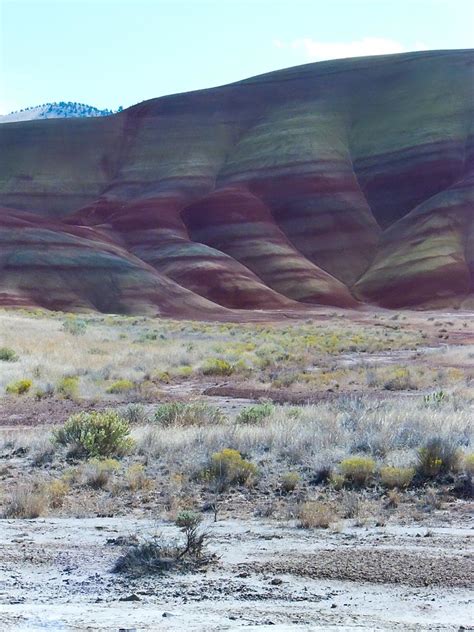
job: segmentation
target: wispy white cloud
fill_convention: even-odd
[[[274,39],[273,41],[273,45],[277,48],[286,48],[288,45],[286,43],[279,39]]]
[[[302,38],[287,42],[277,39],[273,39],[273,45],[280,49],[290,49],[303,52],[305,56],[308,60],[315,61],[353,57],[399,53],[416,50],[426,50],[427,46],[421,42],[416,42],[411,46],[407,46],[395,40],[387,38],[366,37],[361,39],[350,42],[325,42],[319,41],[309,38]]]

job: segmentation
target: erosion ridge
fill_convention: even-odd
[[[473,51],[433,51],[315,63],[270,73],[221,87],[152,99],[112,116],[82,119],[52,119],[0,125],[0,304],[55,308],[224,318],[235,310],[304,309],[305,304],[353,307],[365,302],[387,307],[472,305],[474,270],[474,136]]]

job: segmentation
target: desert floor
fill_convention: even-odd
[[[335,630],[472,630],[474,595],[472,590],[474,521],[472,507],[474,380],[474,322],[467,312],[349,311],[326,309],[307,314],[304,319],[272,316],[268,321],[233,324],[112,316],[55,314],[5,310],[0,313],[0,399],[0,622],[1,630]],[[140,542],[180,543],[183,535],[174,522],[183,510],[198,513],[205,538],[206,563],[154,573],[112,573],[117,560]],[[54,442],[54,433],[76,412],[116,410],[128,422],[134,446],[108,459],[85,458]],[[249,465],[245,479],[214,482],[209,473],[215,455],[231,448]],[[434,439],[447,451],[442,465],[423,475],[420,457]],[[344,462],[353,458],[372,463],[372,470],[357,485],[344,470]],[[410,482],[387,483],[387,469],[411,475]]]

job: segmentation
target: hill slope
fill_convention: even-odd
[[[308,64],[221,87],[151,100],[109,117],[12,123],[0,126],[0,237],[5,244],[0,257],[0,303],[43,305],[57,309],[91,308],[103,311],[187,313],[225,313],[226,309],[294,308],[308,303],[354,307],[360,300],[390,307],[460,303],[472,295],[474,272],[474,144],[473,51],[436,51]],[[39,282],[49,290],[38,293]]]
[[[113,114],[113,110],[101,109],[85,104],[74,102],[56,102],[54,103],[48,103],[27,108],[4,115],[0,115],[0,123],[27,121],[32,120],[51,118],[66,118],[83,117],[106,116]]]

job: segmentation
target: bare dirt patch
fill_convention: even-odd
[[[87,401],[81,402],[64,399],[49,398],[41,401],[36,401],[31,398],[4,398],[1,405],[0,412],[0,426],[32,426],[51,425],[61,423],[70,415],[80,411],[94,408],[96,405]]]
[[[373,550],[352,548],[348,550],[331,550],[321,551],[316,555],[307,555],[262,566],[257,566],[253,569],[262,572],[285,573],[302,577],[310,577],[316,579],[334,579],[410,585],[417,586],[470,587],[474,570],[474,558],[469,554],[453,556],[439,555],[412,553],[382,549]]]
[[[136,579],[114,575],[110,571],[122,548],[113,544],[120,536],[160,532],[166,539],[177,535],[174,528],[167,523],[123,517],[118,519],[41,519],[33,521],[0,521],[0,531],[4,545],[0,553],[0,566],[3,578],[0,596],[0,621],[4,630],[77,629],[111,630],[136,628],[142,630],[233,630],[237,629],[322,630],[458,630],[463,624],[467,630],[474,596],[467,586],[472,566],[472,533],[470,529],[432,529],[431,537],[423,537],[427,531],[422,526],[409,529],[356,529],[348,527],[338,531],[306,531],[269,522],[250,520],[221,521],[210,526],[211,538],[210,549],[221,558],[217,566],[196,574],[172,574]],[[423,578],[431,571],[433,580],[424,586]],[[377,551],[370,551],[381,539],[386,542]]]

